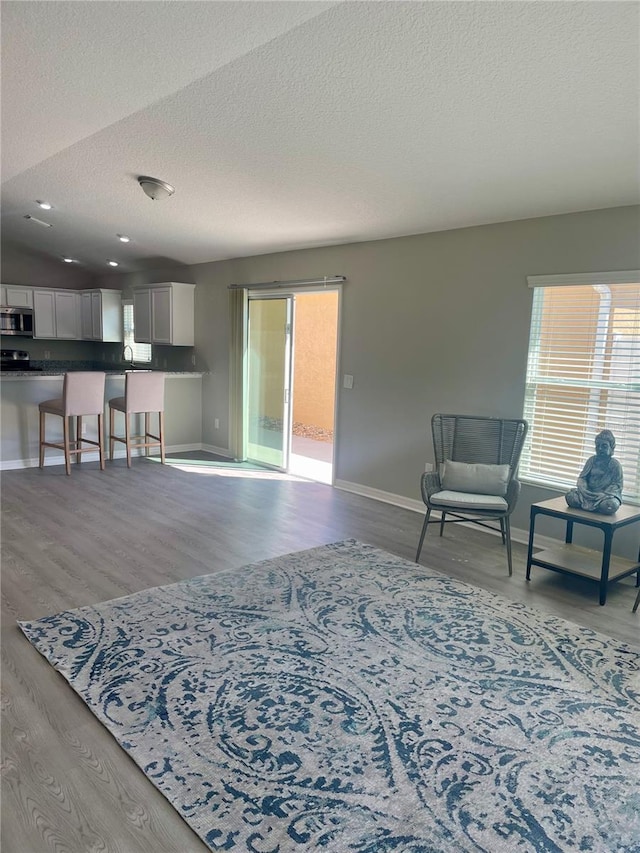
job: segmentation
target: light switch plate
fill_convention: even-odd
[[[345,389],[352,389],[353,387],[354,378],[353,375],[345,374],[344,377],[343,381],[343,385]]]

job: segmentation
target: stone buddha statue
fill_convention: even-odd
[[[622,504],[623,473],[621,465],[613,456],[615,445],[615,437],[610,430],[604,429],[595,438],[596,453],[588,459],[579,475],[576,487],[565,494],[567,504],[571,507],[608,515],[614,514]]]

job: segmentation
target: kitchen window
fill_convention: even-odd
[[[127,300],[123,302],[123,343],[124,347],[131,347],[133,362],[150,363],[152,359],[152,344],[141,343],[134,341],[134,313],[132,300]]]
[[[585,460],[594,453],[594,438],[601,429],[611,429],[616,439],[615,456],[622,465],[624,476],[623,499],[640,505],[640,271],[606,273],[560,276],[532,276],[527,281],[533,289],[533,304],[528,359],[524,414],[530,426],[520,465],[520,478],[539,484],[566,489],[574,486]]]

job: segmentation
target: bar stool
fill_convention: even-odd
[[[125,374],[125,396],[109,399],[109,455],[112,460],[114,456],[114,441],[123,442],[126,446],[127,466],[131,468],[131,448],[145,448],[145,455],[149,455],[149,447],[160,447],[161,463],[165,464],[164,425],[164,395],[165,373],[151,372],[130,372]],[[143,435],[132,435],[130,431],[130,414],[145,414]],[[115,411],[121,411],[125,417],[125,437],[115,435]],[[158,412],[158,436],[150,433],[150,414]]]
[[[105,470],[103,427],[105,380],[106,374],[102,372],[67,372],[64,376],[62,397],[44,401],[39,404],[39,468],[44,468],[44,447],[53,447],[64,451],[66,474],[71,475],[71,456],[75,454],[77,463],[81,463],[81,454],[95,447],[99,448],[100,470]],[[45,421],[47,413],[61,417],[63,422],[63,443],[58,443],[45,440]],[[82,437],[82,417],[97,415],[98,423],[98,442]],[[70,437],[70,419],[76,417],[75,439]]]

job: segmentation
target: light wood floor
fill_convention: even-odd
[[[415,513],[315,483],[254,476],[249,472],[203,466],[186,470],[138,459],[130,471],[123,460],[110,463],[102,474],[95,463],[84,463],[66,478],[63,465],[2,474],[2,853],[79,853],[103,851],[118,853],[204,853],[205,847],[145,777],[59,675],[33,649],[16,626],[16,620],[36,618],[65,609],[95,603],[143,589],[346,538],[355,538],[413,560],[423,518]],[[509,579],[501,540],[479,530],[450,525],[442,538],[430,527],[420,562],[455,577],[631,643],[639,641],[640,613],[630,613],[636,592],[631,578],[611,587],[606,607],[598,606],[596,584],[534,568],[531,583],[524,581],[526,548],[514,543],[514,576]]]

